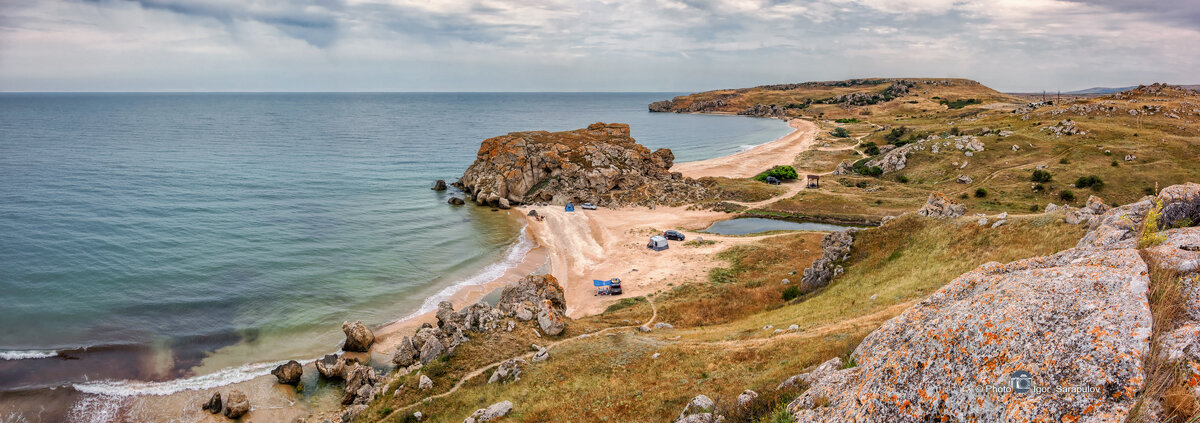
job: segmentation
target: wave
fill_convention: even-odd
[[[759,144],[751,145],[748,144],[744,145],[740,145],[738,148],[737,152],[740,153],[748,151],[753,149],[764,144]]]
[[[60,354],[55,350],[27,350],[25,351],[0,351],[0,359],[7,360],[15,360],[38,359],[56,357]]]
[[[72,384],[72,388],[82,393],[116,397],[155,395],[159,396],[169,395],[188,390],[205,390],[247,381],[269,374],[271,369],[288,362],[284,360],[270,363],[253,363],[237,367],[227,368],[213,373],[185,378],[156,382],[134,381],[129,380],[107,381],[81,382]]]
[[[437,293],[425,299],[421,307],[409,315],[395,321],[405,321],[436,310],[439,303],[449,298],[464,287],[482,285],[499,278],[505,274],[508,270],[518,266],[535,246],[533,242],[527,237],[527,227],[523,227],[516,243],[509,247],[504,259],[499,262],[490,264],[474,275],[443,289]]]

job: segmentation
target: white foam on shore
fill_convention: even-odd
[[[748,145],[740,145],[737,152],[740,153],[748,151],[765,144],[764,142],[764,144]]]
[[[0,351],[0,359],[7,360],[15,360],[36,359],[56,357],[58,356],[58,352],[54,350],[28,350],[24,351]]]
[[[169,395],[188,390],[205,390],[247,381],[270,373],[270,370],[287,362],[287,360],[268,363],[254,363],[232,368],[228,368],[209,374],[158,382],[133,381],[129,380],[85,382],[76,383],[71,386],[76,390],[83,393],[117,397],[156,395]]]
[[[407,316],[392,322],[409,320],[430,312],[437,310],[438,303],[447,299],[465,287],[483,285],[501,277],[509,270],[521,264],[527,255],[536,245],[527,237],[527,226],[522,228],[517,242],[508,248],[506,255],[502,261],[490,264],[474,275],[443,289],[437,293],[425,299],[422,305],[415,311]]]

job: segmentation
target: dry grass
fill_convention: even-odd
[[[1144,360],[1146,383],[1132,412],[1126,421],[1130,423],[1148,423],[1152,422],[1173,423],[1192,422],[1200,418],[1200,400],[1195,397],[1187,384],[1191,371],[1185,363],[1170,360],[1166,358],[1161,345],[1163,336],[1179,327],[1187,312],[1187,302],[1181,275],[1176,270],[1159,267],[1153,257],[1143,252],[1142,256],[1149,267],[1150,282],[1148,298],[1153,320],[1149,351]],[[1155,416],[1146,411],[1156,402],[1162,406],[1162,414]]]
[[[711,188],[716,189],[719,193],[719,199],[723,201],[754,202],[770,199],[787,191],[784,187],[777,185],[772,185],[746,178],[705,177],[700,179],[700,182]]]

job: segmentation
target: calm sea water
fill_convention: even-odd
[[[631,123],[634,137],[651,148],[670,147],[680,162],[725,155],[749,145],[770,141],[789,132],[782,121],[736,117],[646,113],[646,104],[676,94],[473,94],[0,94],[0,391],[110,379],[162,380],[215,371],[249,357],[258,362],[312,357],[337,345],[343,319],[381,324],[421,310],[449,286],[485,282],[515,262],[527,248],[517,222],[487,208],[447,206],[446,195],[428,189],[435,179],[455,180],[473,160],[481,140],[513,131],[576,129],[598,121]],[[240,351],[225,363],[213,357],[226,349]],[[63,351],[82,360],[51,358]],[[23,370],[40,361],[36,374]]]

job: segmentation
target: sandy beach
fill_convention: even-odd
[[[684,176],[693,178],[712,177],[749,178],[778,164],[790,164],[793,157],[814,146],[817,127],[814,123],[800,119],[792,119],[788,123],[794,131],[774,141],[756,146],[745,151],[722,157],[698,161],[677,163],[670,170],[674,172],[681,172]]]

